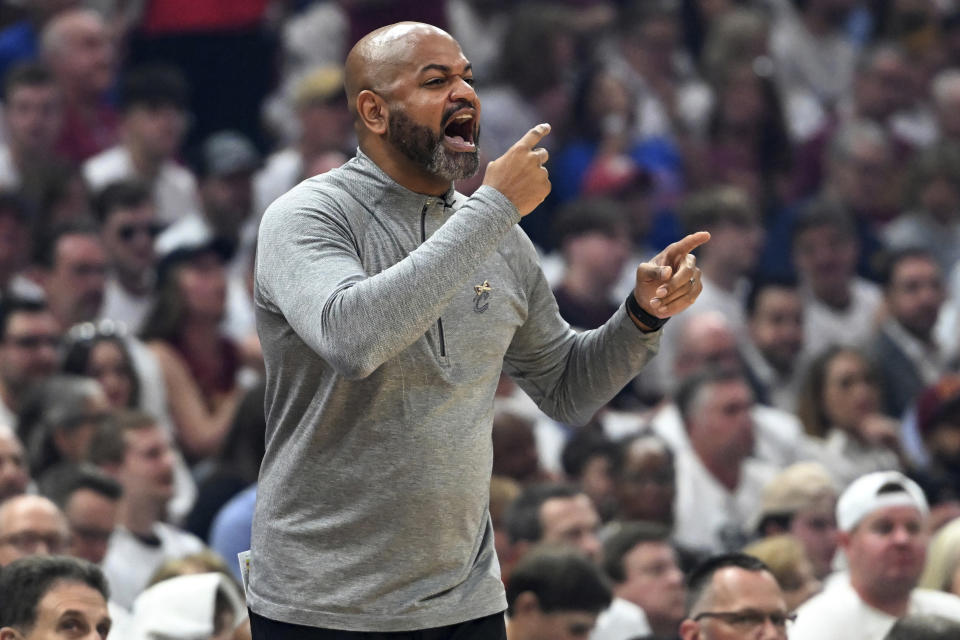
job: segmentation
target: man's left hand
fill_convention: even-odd
[[[689,235],[668,246],[649,262],[642,263],[638,266],[634,296],[641,307],[650,314],[660,318],[668,318],[691,306],[702,290],[701,275],[700,269],[696,265],[696,258],[690,252],[710,239],[710,233],[701,231]]]

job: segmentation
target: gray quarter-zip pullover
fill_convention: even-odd
[[[638,372],[655,352],[660,333],[642,334],[621,309],[599,330],[577,334],[561,318],[530,241],[518,226],[519,211],[499,191],[484,185],[470,199],[451,191],[441,198],[414,193],[394,182],[362,152],[343,167],[302,182],[267,209],[260,228],[255,283],[257,323],[266,365],[266,453],[261,470],[252,536],[249,604],[259,615],[294,624],[357,631],[403,631],[451,625],[506,609],[488,510],[494,392],[501,370],[508,372],[548,415],[567,423],[584,423]]]

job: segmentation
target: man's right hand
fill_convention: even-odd
[[[550,156],[545,148],[535,146],[550,132],[551,126],[545,123],[536,126],[529,131],[499,158],[488,163],[483,183],[496,189],[513,202],[522,217],[530,213],[544,200],[551,190],[551,185],[547,171],[544,165]]]

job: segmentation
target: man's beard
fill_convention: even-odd
[[[447,149],[443,144],[443,133],[435,134],[430,128],[416,123],[401,109],[391,107],[387,135],[388,140],[411,160],[430,174],[451,182],[475,176],[479,168],[479,157],[476,148],[471,152],[460,152]],[[476,144],[478,135],[475,135],[474,143]]]

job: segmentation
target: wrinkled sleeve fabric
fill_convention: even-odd
[[[505,369],[548,416],[563,423],[579,425],[588,422],[596,412],[638,374],[643,367],[656,353],[659,346],[661,331],[644,333],[629,319],[623,304],[604,325],[591,331],[576,332],[561,318],[555,298],[539,266],[535,249],[525,235],[518,231],[515,263],[526,283],[528,316],[515,335],[505,358]]]

